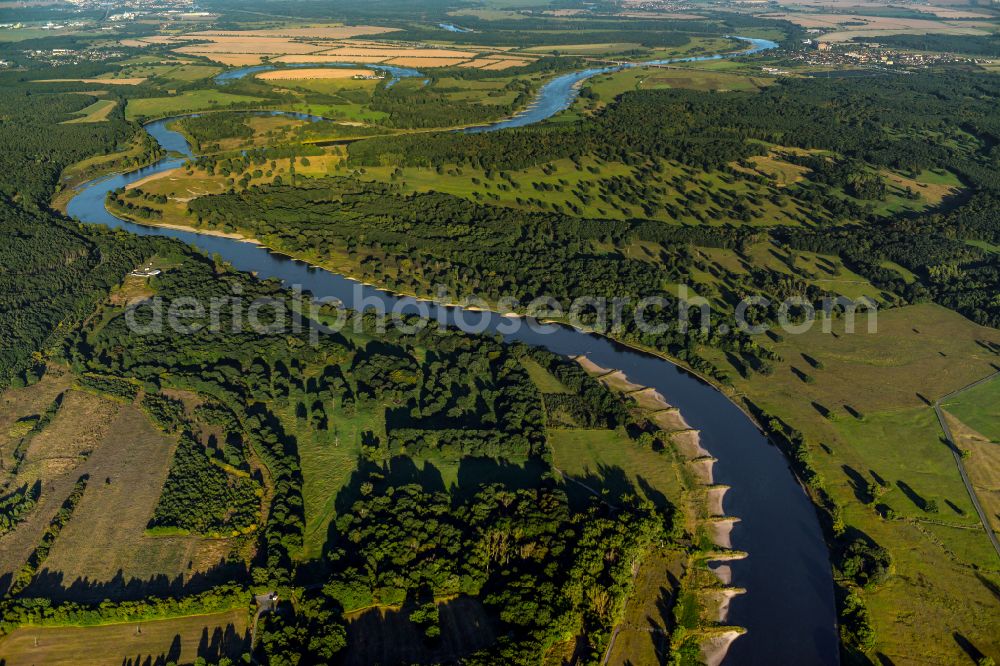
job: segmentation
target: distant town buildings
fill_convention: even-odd
[[[993,62],[989,59],[942,53],[924,53],[888,48],[876,43],[859,44],[854,42],[835,44],[820,41],[810,44],[815,48],[791,53],[787,56],[789,60],[800,62],[805,65],[876,69],[913,70],[941,64],[984,64]],[[805,40],[807,47],[813,40]]]

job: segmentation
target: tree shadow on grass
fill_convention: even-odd
[[[520,464],[486,457],[467,457],[460,460],[457,477],[457,484],[452,490],[453,502],[465,502],[480,491],[483,486],[498,483],[515,490],[535,488],[547,485],[546,478],[550,471],[549,467],[542,459],[530,458]]]
[[[985,656],[971,641],[961,634],[957,632],[953,632],[952,637],[958,645],[969,657],[974,663],[978,663]]]
[[[581,474],[565,474],[565,490],[572,510],[577,511],[583,510],[595,500],[601,501],[616,509],[626,497],[634,497],[638,495],[637,489],[620,466],[609,466],[599,464],[596,470],[587,469]]]
[[[186,596],[202,592],[225,582],[247,580],[249,574],[243,562],[234,563],[221,559],[216,565],[203,572],[194,573],[188,576],[180,575],[172,577],[165,574],[156,575],[145,579],[133,577],[127,579],[121,569],[109,581],[99,581],[79,577],[70,583],[63,572],[43,568],[35,577],[23,593],[24,597],[42,597],[58,601],[71,601],[81,603],[98,603],[105,600],[120,601],[136,601],[152,596]]]
[[[235,625],[229,624],[224,628],[215,626],[210,635],[208,627],[204,627],[194,654],[184,654],[184,663],[193,663],[196,656],[208,663],[216,663],[224,658],[235,660],[250,649],[250,631],[245,629],[242,634],[236,631]],[[122,659],[121,666],[165,666],[182,662],[182,636],[176,634],[166,652],[155,655],[139,655]]]
[[[980,583],[1000,602],[1000,585],[989,579],[977,571],[976,576]]]
[[[927,504],[927,500],[920,495],[910,486],[905,482],[901,480],[897,480],[896,485],[917,508],[921,510],[926,510]]]
[[[845,464],[841,466],[847,478],[857,500],[868,505],[873,499],[868,490],[868,482],[860,472]]]

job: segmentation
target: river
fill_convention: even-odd
[[[533,103],[522,111],[507,119],[498,122],[465,129],[466,133],[481,133],[531,125],[546,119],[570,107],[579,93],[582,82],[595,76],[646,65],[660,65],[717,60],[730,57],[749,55],[778,47],[777,43],[769,40],[745,37],[730,36],[750,44],[747,49],[727,54],[717,54],[638,62],[625,62],[618,64],[581,70],[558,76],[544,85]]]
[[[727,623],[747,627],[747,633],[733,643],[724,664],[764,664],[830,665],[839,663],[833,583],[828,553],[813,505],[794,477],[785,456],[761,434],[743,412],[718,390],[668,361],[624,347],[608,339],[561,326],[547,327],[548,333],[523,325],[511,333],[505,333],[516,321],[499,315],[429,304],[429,316],[453,322],[460,316],[467,326],[480,324],[488,331],[501,331],[506,339],[541,346],[564,356],[585,355],[600,366],[622,370],[632,382],[653,387],[682,412],[691,427],[701,430],[703,447],[716,457],[715,482],[732,486],[724,501],[725,514],[739,518],[731,534],[733,548],[750,553],[746,559],[727,563],[732,568],[732,584],[748,591],[732,600]],[[187,231],[145,226],[118,219],[105,209],[105,193],[149,176],[181,165],[185,158],[168,157],[153,165],[125,174],[115,174],[84,184],[67,205],[67,214],[84,222],[128,230],[136,234],[170,236],[222,257],[239,270],[255,272],[260,278],[278,278],[288,285],[299,285],[317,297],[335,297],[352,309],[380,302],[388,311],[400,303],[412,305],[415,301],[385,292],[246,242]],[[193,154],[183,136],[167,128],[169,118],[145,126],[165,149],[187,156]],[[533,110],[566,108],[572,100],[554,81],[543,88]],[[519,120],[517,125],[498,123],[481,131],[528,124]],[[577,82],[595,74],[579,72],[571,75]]]

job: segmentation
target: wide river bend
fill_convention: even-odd
[[[748,591],[732,600],[727,623],[746,627],[748,632],[733,643],[724,664],[838,664],[838,644],[832,576],[828,553],[813,505],[793,475],[785,457],[724,394],[669,361],[625,347],[606,338],[562,326],[547,327],[548,333],[523,325],[503,337],[543,347],[565,356],[584,355],[600,366],[622,370],[632,382],[654,388],[682,412],[689,425],[701,431],[701,445],[719,460],[714,467],[715,482],[732,487],[723,500],[726,514],[740,519],[731,532],[732,546],[749,554],[744,560],[730,562],[733,584]],[[184,157],[168,157],[155,164],[132,172],[109,175],[83,185],[68,203],[67,214],[83,222],[124,229],[137,234],[170,236],[222,257],[239,270],[255,272],[261,278],[278,278],[288,285],[299,285],[317,297],[335,297],[352,309],[377,301],[389,309],[416,302],[248,243],[191,231],[145,226],[115,217],[105,209],[105,193],[183,164]],[[608,67],[558,77],[541,88],[538,100],[519,115],[474,131],[491,131],[538,122],[570,106],[582,80],[621,67]],[[426,304],[430,316],[452,322],[461,316],[466,326],[481,324],[486,331],[511,330],[513,321],[498,314],[464,310],[450,306]],[[183,135],[167,128],[169,119],[150,123],[145,128],[167,150],[189,157],[193,154]],[[775,46],[762,40],[750,40],[752,47],[737,56]],[[720,55],[698,57],[702,60],[728,57]]]

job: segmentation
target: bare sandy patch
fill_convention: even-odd
[[[730,487],[726,485],[716,484],[706,489],[706,495],[707,509],[710,516],[725,516],[724,503],[724,498]]]
[[[645,388],[640,385],[629,381],[624,372],[617,370],[600,377],[600,381],[606,384],[609,388],[626,393],[636,391]]]
[[[574,357],[574,360],[583,367],[584,370],[593,375],[603,375],[612,371],[610,369],[601,367],[595,363],[588,357],[581,355]]]
[[[735,630],[721,632],[704,640],[702,647],[702,657],[706,666],[719,666],[725,658],[733,642],[743,634]]]
[[[290,80],[313,79],[339,79],[352,78],[356,76],[373,76],[374,72],[369,69],[331,68],[310,68],[306,69],[284,69],[259,73],[256,77],[263,80]]]
[[[732,547],[731,533],[735,523],[739,522],[739,518],[731,517],[720,517],[711,519],[706,525],[710,538],[714,544],[720,547],[728,549]]]
[[[693,475],[700,484],[707,485],[712,485],[714,480],[713,471],[714,465],[717,461],[716,457],[704,456],[688,462]]]
[[[669,407],[653,414],[651,418],[662,431],[673,432],[685,430],[689,430],[690,428],[678,409],[673,407]]]
[[[689,458],[696,458],[709,455],[709,452],[701,446],[700,439],[700,431],[693,429],[689,429],[672,433],[671,438],[675,445],[682,454]]]
[[[706,604],[710,610],[709,614],[711,619],[717,622],[725,622],[727,618],[731,601],[734,597],[745,594],[746,590],[742,588],[722,588],[718,589],[711,589],[704,593],[706,600]]]
[[[712,572],[713,572],[722,584],[727,585],[732,582],[732,568],[728,565],[714,565],[709,567]]]

